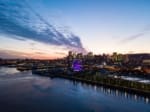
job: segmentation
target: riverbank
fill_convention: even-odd
[[[149,106],[150,104],[150,98],[138,95],[139,94],[131,94],[125,91],[125,92],[114,89],[107,88],[104,86],[93,86],[84,82],[78,81],[74,81],[68,78],[59,77],[54,78],[44,77],[37,75],[33,75],[32,76],[31,71],[21,72],[17,71],[16,68],[7,68],[2,67],[4,68],[0,68],[0,90],[1,90],[0,94],[1,98],[0,99],[1,111],[4,112],[18,112],[22,111],[29,112],[43,112],[41,111],[48,112],[52,112],[50,111],[57,112],[63,111],[68,112],[90,112],[94,111],[111,112],[109,111],[118,112],[149,112],[150,108]],[[6,75],[6,77],[3,76]]]
[[[104,86],[108,88],[122,90],[120,91],[125,91],[132,94],[136,94],[148,97],[149,98],[150,98],[149,94],[150,96],[150,91],[145,91],[132,88],[124,87],[116,85],[112,85],[108,84],[95,81],[89,80],[84,79],[71,76],[61,75],[55,77],[63,78],[75,81],[80,81],[80,82],[89,84],[94,85]]]
[[[91,74],[84,72],[85,73],[80,72],[72,74],[73,75],[70,75],[65,72],[57,71],[59,73],[56,73],[56,71],[50,70],[50,72],[48,71],[34,71],[33,74],[37,74],[41,76],[51,77],[53,78],[57,77],[59,78],[63,78],[75,81],[81,81],[79,82],[95,85],[104,86],[108,88],[122,90],[120,91],[125,91],[129,93],[137,94],[148,97],[150,98],[149,93],[150,95],[150,84],[146,84],[137,82],[131,81],[109,77],[102,75],[96,75],[93,73],[89,73]]]

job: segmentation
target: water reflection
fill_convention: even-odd
[[[51,82],[52,81],[48,79],[50,78],[43,78],[39,79],[39,78],[35,80],[34,79],[32,83],[34,84],[32,86],[36,89],[42,92],[44,92],[48,91],[51,87],[52,86],[53,86]]]
[[[0,67],[0,76],[4,76],[14,74],[21,73],[17,70],[15,69],[17,68],[12,68],[4,67]]]
[[[123,91],[115,89],[107,88],[103,86],[99,86],[95,85],[94,86],[89,84],[84,83],[75,81],[70,81],[74,83],[72,84],[76,86],[79,85],[81,85],[86,88],[87,87],[91,89],[93,89],[93,91],[94,91],[106,94],[107,95],[114,97],[124,98],[125,99],[129,99],[137,102],[141,102],[141,101],[146,103],[147,105],[149,103],[150,105],[150,99],[148,97],[139,95],[134,93],[128,93],[127,91]]]
[[[149,112],[150,110],[150,100],[148,97],[140,96],[136,94],[129,93],[126,91],[122,91],[115,89],[108,88],[101,86],[94,85],[90,85],[85,83],[74,81],[64,79],[43,77],[35,75],[34,74],[33,76],[31,72],[19,72],[14,68],[0,68],[0,106],[3,111],[4,112],[10,108],[13,109],[9,112],[23,111],[22,110],[28,109],[25,111],[29,112],[33,112],[34,111],[38,112],[45,111],[43,112],[48,112],[52,111],[57,112],[63,111],[68,112],[95,112],[108,112],[112,111],[119,112],[134,112],[132,111],[141,112]]]

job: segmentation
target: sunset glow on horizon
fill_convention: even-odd
[[[61,58],[67,56],[68,51],[72,50],[78,52],[87,52],[91,51],[95,54],[111,54],[115,52],[126,54],[127,53],[150,53],[150,13],[150,0],[143,0],[104,0],[23,0],[23,2],[19,0],[1,0],[0,3],[0,43],[0,58],[22,58],[45,59],[52,59]]]

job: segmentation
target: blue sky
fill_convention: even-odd
[[[74,50],[79,52],[84,51],[83,47],[88,51],[92,51],[97,54],[102,53],[111,53],[115,51],[122,53],[150,53],[150,20],[150,1],[148,0],[21,0],[14,0],[12,4],[9,2],[12,0],[1,0],[0,4],[4,4],[10,6],[7,8],[11,10],[4,10],[3,5],[0,6],[3,10],[0,11],[0,14],[4,14],[4,18],[0,18],[0,22],[3,23],[0,28],[0,36],[1,40],[0,49],[0,56],[3,57],[7,55],[9,57],[21,56],[25,57],[30,54],[31,57],[51,58],[56,57],[60,57],[66,55],[68,50]],[[15,5],[20,9],[16,11]],[[18,48],[17,44],[21,46]],[[12,14],[14,14],[12,18]]]

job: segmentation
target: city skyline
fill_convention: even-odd
[[[0,18],[0,36],[1,40],[0,49],[0,58],[28,58],[51,59],[65,57],[70,50],[81,52],[91,51],[95,54],[99,54],[106,53],[110,54],[114,52],[125,53],[150,53],[149,45],[150,39],[150,21],[149,23],[150,16],[149,12],[150,8],[150,1],[146,0],[126,0],[122,1],[118,0],[57,0],[38,0],[26,0],[22,1],[16,0],[13,1],[9,0],[0,0],[0,14],[2,15]]]

